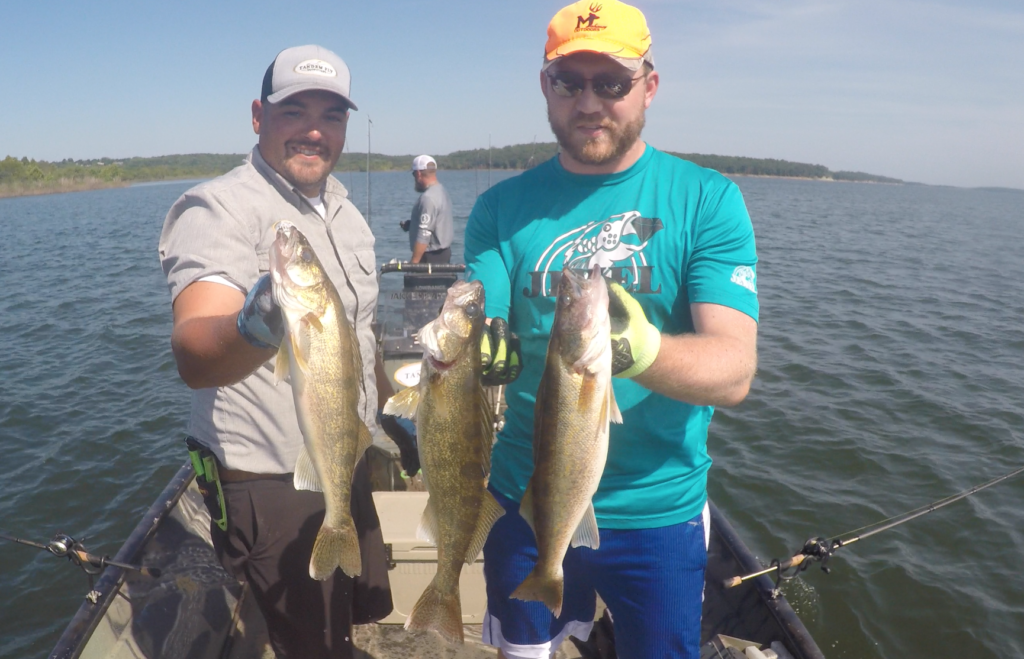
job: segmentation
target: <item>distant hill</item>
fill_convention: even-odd
[[[843,181],[900,184],[903,180],[860,172],[832,171],[825,166],[793,162],[784,160],[667,152],[672,155],[718,171],[724,174],[804,178]],[[557,153],[557,144],[553,142],[521,144],[497,148],[462,151],[457,151],[444,156],[435,156],[440,169],[485,169],[489,166],[493,169],[527,169],[551,158]],[[407,169],[414,155],[390,156],[371,154],[371,170]],[[336,167],[340,171],[366,171],[366,154],[358,154],[345,154]]]
[[[68,159],[57,162],[39,161],[9,156],[0,161],[0,197],[25,195],[124,185],[135,182],[215,177],[242,163],[245,154],[186,154],[144,158],[72,160]],[[671,153],[676,156],[726,174],[739,175],[789,177],[844,181],[886,183],[904,183],[898,179],[858,172],[831,171],[826,166],[781,160],[698,154]],[[556,143],[546,142],[461,151],[435,156],[441,169],[460,170],[491,168],[521,170],[530,168],[553,157],[558,152]],[[388,155],[372,153],[369,168],[373,171],[406,170],[410,165],[413,155]],[[344,153],[336,165],[336,171],[366,171],[366,153]]]

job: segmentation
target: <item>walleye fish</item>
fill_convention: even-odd
[[[420,460],[429,497],[417,534],[422,539],[431,541],[437,548],[437,573],[413,608],[405,624],[406,629],[422,630],[434,629],[451,642],[464,642],[459,582],[463,562],[470,565],[476,560],[495,521],[504,514],[504,510],[487,489],[493,433],[493,416],[481,382],[482,369],[479,346],[484,326],[484,291],[481,282],[458,281],[449,289],[440,315],[419,331],[419,341],[424,350],[419,384],[404,390],[389,400],[383,412],[416,419]]]
[[[363,369],[356,335],[348,320],[342,301],[305,236],[290,223],[280,222],[270,256],[274,299],[281,309],[285,324],[285,333],[277,357],[275,373],[278,381],[290,375],[298,419],[304,442],[294,470],[295,489],[324,492],[325,517],[314,544],[309,567],[310,577],[320,580],[328,579],[339,566],[350,578],[361,574],[361,557],[357,533],[351,513],[351,485],[356,464],[372,440],[369,430],[357,412]]]
[[[516,599],[542,601],[556,616],[560,615],[563,599],[563,560],[569,545],[599,548],[599,536],[592,500],[601,479],[607,455],[609,436],[609,422],[621,423],[621,416],[613,396],[608,289],[596,265],[587,279],[565,267],[558,288],[555,315],[547,351],[545,367],[536,398],[533,443],[534,470],[521,503],[520,513],[535,532],[539,560],[532,571],[511,596]]]

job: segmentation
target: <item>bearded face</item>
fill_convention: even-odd
[[[642,108],[639,114],[620,123],[597,116],[580,115],[568,118],[557,116],[549,105],[548,112],[549,123],[562,150],[572,158],[580,163],[597,166],[620,160],[638,140],[645,124],[645,113]],[[585,132],[578,129],[583,126],[600,126],[598,131],[589,130]]]
[[[639,139],[645,123],[645,112],[657,89],[658,73],[651,71],[632,72],[613,59],[594,53],[582,52],[560,58],[548,71],[541,73],[542,88],[546,97],[549,123],[561,148],[560,160],[570,171],[578,164],[581,173],[600,173],[604,171],[618,171],[620,166],[632,164],[632,156],[641,154],[644,146]],[[623,82],[619,87],[629,91],[620,97],[607,93],[612,80]],[[594,91],[594,80],[599,80],[601,95]],[[572,81],[568,86],[563,83],[556,88],[557,81]]]

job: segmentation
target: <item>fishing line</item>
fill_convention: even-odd
[[[794,578],[800,572],[807,569],[812,561],[822,562],[821,568],[826,574],[830,572],[827,562],[838,549],[881,532],[888,530],[969,496],[1024,472],[1024,465],[1008,473],[976,486],[926,505],[867,525],[838,535],[847,537],[835,537],[828,539],[820,537],[808,539],[800,553],[784,560],[773,559],[768,568],[752,573],[727,579],[722,582],[724,588],[732,588],[752,578],[777,571],[775,593],[777,593],[781,582]],[[785,574],[789,569],[793,569],[793,573]]]

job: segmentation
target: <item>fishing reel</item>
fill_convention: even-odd
[[[84,538],[81,542],[66,534],[58,533],[46,545],[46,550],[58,557],[65,557],[71,562],[83,570],[90,578],[91,585],[93,576],[101,573],[107,563],[107,557],[95,557],[87,552],[84,545]]]
[[[813,561],[820,562],[822,571],[828,575],[832,569],[827,564],[834,552],[843,545],[842,540],[835,539],[831,540],[821,537],[807,539],[800,553],[795,557],[782,561],[774,558],[769,566],[775,570],[776,575],[773,596],[777,596],[780,592],[781,584],[794,578],[807,569]]]

